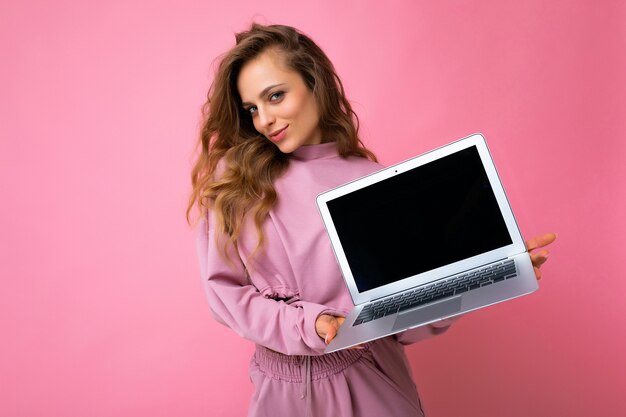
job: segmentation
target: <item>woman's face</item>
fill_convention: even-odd
[[[291,153],[303,145],[320,144],[322,139],[319,124],[319,115],[317,103],[312,91],[307,87],[299,73],[284,67],[277,51],[267,50],[254,59],[244,64],[240,72],[237,82],[237,87],[245,110],[249,112],[256,130],[270,140],[284,153]]]

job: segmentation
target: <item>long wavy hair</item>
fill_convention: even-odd
[[[319,125],[324,142],[336,141],[339,154],[343,157],[354,156],[367,158],[376,161],[375,155],[365,147],[358,137],[359,121],[347,98],[342,84],[331,62],[322,50],[307,36],[292,27],[280,25],[266,26],[254,23],[249,30],[236,34],[236,45],[222,57],[202,110],[202,126],[197,146],[198,154],[191,173],[192,190],[186,214],[187,220],[191,225],[190,214],[195,205],[203,217],[210,208],[216,215],[216,240],[220,235],[227,238],[219,247],[224,255],[229,244],[237,248],[245,216],[252,216],[258,236],[258,241],[253,253],[264,244],[262,225],[267,215],[278,199],[273,183],[288,167],[289,155],[283,153],[271,142],[255,130],[250,113],[244,110],[237,86],[238,76],[243,65],[270,48],[275,49],[279,53],[283,65],[299,73],[307,86],[313,92],[319,111]]]

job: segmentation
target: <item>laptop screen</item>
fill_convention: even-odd
[[[327,205],[359,292],[363,292],[511,244],[512,242],[476,147],[472,146],[332,200]]]

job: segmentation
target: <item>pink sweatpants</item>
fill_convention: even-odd
[[[392,416],[403,417],[424,416],[403,347],[393,336],[366,344],[363,349],[349,349],[320,356],[290,356],[275,352],[258,345],[250,366],[250,376],[255,388],[249,410],[249,417],[292,417],[296,416],[315,417],[370,417]]]

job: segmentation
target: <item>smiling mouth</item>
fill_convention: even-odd
[[[269,137],[272,141],[277,142],[283,139],[286,135],[286,131],[288,127],[288,125],[283,128],[270,134]]]

